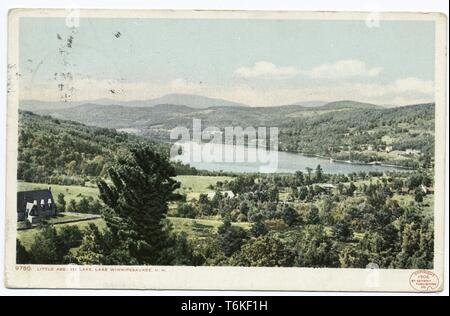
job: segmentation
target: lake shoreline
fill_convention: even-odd
[[[347,161],[333,158],[316,154],[312,154],[299,152],[285,151],[278,151],[281,152],[285,152],[295,154],[299,154],[306,157],[313,157],[322,159],[326,160],[330,160],[330,162],[334,163],[351,164],[355,165],[374,166],[380,166],[393,168],[397,168],[407,170],[415,170],[415,168],[398,165],[393,164],[379,163],[368,163],[360,161]]]
[[[307,155],[303,153],[295,153],[283,151],[273,151],[271,161],[265,162],[249,162],[246,160],[239,161],[203,160],[201,155],[195,160],[193,160],[193,151],[200,149],[192,149],[188,144],[184,144],[188,147],[180,146],[184,148],[171,158],[171,160],[180,162],[200,170],[219,172],[238,173],[260,173],[283,174],[293,174],[298,171],[307,171],[308,169],[314,169],[320,164],[325,173],[334,174],[348,174],[362,172],[370,173],[371,172],[409,172],[414,169],[409,169],[402,167],[378,163],[362,163],[338,160],[334,160],[318,155]],[[217,149],[216,155],[223,155],[224,150],[222,147]]]
[[[314,158],[321,159],[328,162],[332,164],[337,163],[335,164],[350,165],[358,166],[375,167],[391,168],[398,169],[402,169],[398,171],[414,171],[416,168],[392,164],[377,162],[368,163],[361,161],[353,161],[337,159],[317,154],[306,153],[302,152],[297,152],[285,150],[277,150],[278,153],[284,153],[296,155],[299,155],[306,158]],[[245,148],[249,148],[249,146],[244,146]],[[204,142],[206,143],[201,144],[208,144],[208,142]],[[284,173],[283,171],[279,174]],[[226,145],[225,143],[221,145]],[[200,170],[202,169],[196,168]],[[256,148],[260,147],[253,147]]]

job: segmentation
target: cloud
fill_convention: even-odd
[[[340,79],[370,77],[376,77],[382,72],[382,68],[378,67],[370,67],[366,65],[366,63],[360,60],[341,60],[334,63],[324,64],[313,68],[309,70],[301,70],[293,66],[278,66],[272,63],[265,61],[259,61],[250,67],[241,67],[235,70],[234,74],[236,77],[248,79],[252,78],[267,79],[286,79],[301,75],[316,79]]]
[[[316,67],[304,73],[311,78],[322,79],[339,79],[357,77],[373,77],[377,76],[381,73],[382,69],[378,67],[368,67],[365,62],[358,60],[342,60],[334,63],[328,64],[324,64]]]
[[[395,84],[394,89],[398,92],[402,93],[409,92],[427,95],[428,94],[433,94],[435,89],[434,82],[430,80],[428,80],[428,81],[413,77],[407,77],[409,78],[400,79],[395,82]]]
[[[274,79],[287,79],[295,76],[300,72],[295,67],[291,66],[278,66],[272,63],[265,61],[258,61],[251,67],[242,67],[235,70],[235,76],[241,78],[251,78]]]
[[[328,102],[342,100],[352,100],[382,105],[402,106],[414,104],[434,102],[434,89],[428,89],[420,92],[407,90],[404,84],[398,84],[403,82],[403,79],[382,84],[341,82],[337,83],[326,83],[318,85],[289,87],[267,87],[263,88],[250,85],[238,85],[231,87],[214,90],[214,94],[208,95],[211,97],[217,97],[256,106],[270,106],[288,104],[294,104],[299,102],[316,101],[318,100]],[[434,86],[433,82],[422,80],[425,86]],[[417,82],[422,81],[417,78]]]

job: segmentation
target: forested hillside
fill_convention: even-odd
[[[434,155],[434,104],[425,104],[405,107],[384,109],[377,108],[345,110],[322,113],[305,118],[289,118],[280,129],[281,148],[290,151],[322,155],[336,159],[366,162],[372,162],[377,161],[411,167],[417,167],[425,165],[429,167],[431,159]]]
[[[19,119],[18,173],[18,179],[30,182],[49,183],[69,185],[74,184],[84,185],[85,182],[96,177],[104,177],[111,162],[116,156],[126,150],[131,144],[140,143],[150,144],[161,153],[168,153],[169,146],[165,144],[158,144],[148,139],[110,129],[88,126],[71,121],[60,120],[47,116],[41,116],[28,112],[20,112]],[[177,169],[182,175],[191,169],[177,164]]]
[[[279,127],[279,150],[329,157],[335,159],[357,162],[380,162],[416,168],[424,165],[429,166],[434,155],[434,104],[424,104],[395,108],[384,108],[376,105],[349,101],[340,101],[313,108],[294,105],[264,108],[236,107],[218,107],[203,109],[195,109],[185,106],[164,104],[149,108],[141,107],[127,107],[112,105],[99,105],[89,104],[62,110],[43,111],[39,112],[57,117],[74,120],[91,125],[122,129],[157,140],[168,140],[171,129],[177,126],[192,128],[192,119],[201,119],[203,127],[214,126],[220,128],[229,126],[254,127]]]

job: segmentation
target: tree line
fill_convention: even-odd
[[[433,216],[425,212],[421,201],[412,202],[407,206],[401,206],[393,196],[394,178],[356,186],[350,182],[342,186],[342,192],[315,191],[315,185],[332,180],[337,181],[339,177],[324,174],[319,166],[313,171],[287,176],[261,178],[251,175],[244,175],[217,186],[233,191],[237,195],[233,197],[222,195],[219,189],[213,199],[201,195],[194,209],[189,210],[181,195],[177,193],[180,184],[173,179],[176,174],[174,166],[162,155],[149,145],[136,144],[115,159],[108,170],[109,181],[100,180],[98,184],[102,204],[101,212],[107,227],[103,229],[93,224],[84,229],[72,228],[56,229],[50,225],[43,225],[28,251],[17,242],[17,263],[61,263],[123,265],[216,265],[249,266],[347,267],[362,268],[372,262],[383,268],[431,268],[433,264]],[[167,217],[169,202],[180,202],[178,212],[189,215],[189,212],[216,212],[222,219],[223,223],[214,234],[199,242],[190,240],[186,234],[175,232]],[[282,182],[298,188],[307,187],[314,195],[298,204],[292,204],[280,201],[277,184]],[[426,177],[414,174],[405,177],[402,184],[414,189],[429,181]],[[251,227],[248,231],[232,223],[237,220],[250,221]]]

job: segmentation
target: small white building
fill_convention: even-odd
[[[226,191],[218,191],[225,197],[234,198],[235,196],[235,195],[232,191],[228,190]],[[216,193],[216,191],[211,191],[207,193],[208,199],[213,199],[215,197]]]

